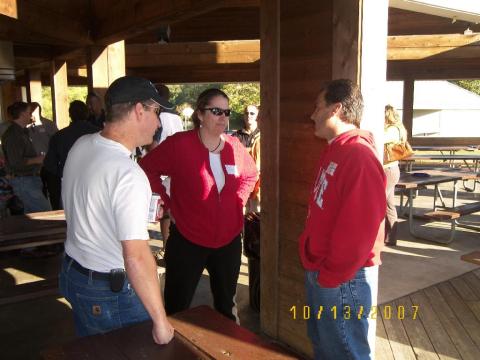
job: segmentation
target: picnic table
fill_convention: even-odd
[[[0,220],[0,251],[6,251],[25,248],[55,244],[64,242],[66,237],[66,225],[65,216],[62,209],[57,211],[52,211],[32,213],[24,215],[9,216]]]
[[[474,145],[456,145],[452,146],[448,145],[436,145],[424,146],[414,145],[416,146],[412,146],[413,150],[418,151],[438,151],[442,153],[447,152],[451,155],[455,155],[456,152],[461,151],[473,151],[477,149],[478,147]]]
[[[406,171],[412,171],[413,165],[416,162],[420,160],[427,160],[448,161],[450,169],[455,167],[455,161],[463,161],[463,162],[468,170],[475,173],[479,171],[480,157],[480,153],[470,154],[439,155],[419,154],[415,154],[401,161],[406,165]],[[466,190],[471,192],[475,191],[478,180],[475,179],[472,188],[467,187],[464,181],[464,186]]]
[[[131,359],[180,359],[184,360],[195,359],[263,359],[279,360],[298,359],[299,355],[292,352],[239,326],[233,321],[225,317],[207,306],[200,306],[168,317],[175,329],[175,337],[169,344],[161,346],[154,343],[151,334],[152,322],[148,321],[125,328],[115,330],[109,333],[80,338],[69,343],[50,348],[40,354],[44,360],[54,360],[67,359],[71,360],[96,359],[120,360]]]
[[[480,210],[480,202],[474,203],[474,206],[469,206],[467,209],[465,204],[461,207],[456,207],[457,193],[457,182],[461,180],[474,180],[478,178],[478,174],[472,172],[446,169],[444,170],[423,170],[420,172],[410,172],[402,173],[398,182],[396,188],[408,192],[408,215],[409,231],[412,236],[436,242],[444,243],[448,243],[453,240],[455,233],[455,225],[462,226],[466,226],[456,221],[460,216],[467,215]],[[452,210],[460,210],[456,212],[461,214],[452,220],[452,226],[449,239],[445,241],[419,234],[416,230],[413,223],[414,213],[414,193],[419,189],[428,185],[434,185],[434,192],[433,211],[429,214],[424,214],[427,218],[436,219],[440,219],[435,215],[437,207],[436,205],[437,195],[440,193],[438,187],[440,184],[453,182]],[[442,198],[443,207],[445,203]]]

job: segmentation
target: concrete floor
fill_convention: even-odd
[[[459,260],[461,255],[480,248],[480,233],[459,229],[456,240],[449,246],[445,246],[415,239],[409,234],[407,223],[402,219],[399,230],[397,247],[386,248],[382,256],[383,264],[380,268],[379,303],[384,303],[437,283],[455,277],[477,267]],[[49,296],[34,300],[0,306],[0,359],[36,359],[41,349],[70,340],[74,338],[73,321],[69,305],[65,300],[56,296]],[[14,285],[56,276],[59,265],[59,257],[40,259],[24,259],[13,253],[0,253],[0,291],[4,292]],[[248,276],[247,259],[244,257],[237,292],[238,312],[242,326],[259,333],[259,315],[251,310],[248,304]],[[203,304],[212,304],[208,276],[204,274],[197,290],[192,306]],[[415,201],[415,207],[424,210],[430,209],[432,203],[431,190],[424,190]],[[476,193],[459,192],[459,202],[479,201],[480,195],[477,189]],[[438,232],[442,235],[448,230],[445,224],[433,223],[427,226],[423,225],[430,232]],[[442,186],[445,197],[450,198],[451,185]],[[467,219],[480,224],[480,214],[474,214]],[[158,246],[160,242],[153,242],[153,246]]]

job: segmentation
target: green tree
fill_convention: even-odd
[[[454,83],[459,86],[465,89],[480,95],[480,80],[456,80],[451,82]]]
[[[260,87],[259,83],[233,83],[229,84],[213,83],[205,83],[203,84],[192,84],[170,85],[168,86],[171,94],[170,100],[176,107],[177,112],[181,113],[182,110],[189,105],[194,108],[198,95],[203,91],[209,88],[218,88],[225,92],[229,97],[230,101],[230,107],[233,111],[230,117],[230,129],[237,129],[242,127],[242,119],[244,107],[250,104],[260,104]]]
[[[51,90],[51,86],[42,86],[42,116],[49,119],[53,119],[52,103]],[[87,86],[69,86],[68,89],[68,100],[69,104],[75,100],[80,100],[85,102],[87,93]]]

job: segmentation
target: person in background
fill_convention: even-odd
[[[384,241],[387,246],[396,246],[397,240],[396,236],[397,228],[397,222],[398,218],[395,203],[395,199],[394,194],[395,186],[398,182],[400,177],[399,161],[392,161],[394,162],[384,163],[384,169],[387,181],[386,191],[387,197],[387,208],[385,220],[385,239]],[[400,117],[394,107],[390,105],[385,105],[384,144],[393,143],[404,143],[407,139],[407,133]]]
[[[315,124],[314,135],[328,142],[320,155],[319,168],[311,195],[305,227],[299,239],[299,251],[305,274],[307,304],[312,309],[325,309],[320,317],[312,316],[307,320],[308,335],[313,345],[315,359],[329,360],[346,359],[372,359],[375,353],[375,320],[370,317],[370,308],[376,305],[378,282],[378,268],[384,236],[384,220],[386,208],[385,179],[383,168],[377,157],[372,134],[359,128],[363,110],[363,101],[360,89],[349,80],[339,79],[327,83],[321,88],[311,118]],[[334,308],[339,310],[337,316],[332,312]]]
[[[30,110],[32,114],[31,119],[31,123],[27,126],[30,138],[36,151],[37,155],[45,155],[47,153],[49,144],[51,137],[59,130],[53,121],[43,117],[42,114],[42,108],[38,102],[30,102]],[[42,182],[42,190],[45,196],[49,199],[50,195],[48,191],[48,184],[51,180],[43,167],[41,167],[40,175]]]
[[[243,121],[244,119],[244,126],[240,129],[233,133],[232,136],[237,137],[244,146],[249,150],[250,150],[255,140],[260,134],[260,130],[257,123],[257,118],[259,110],[256,105],[249,105],[245,107]]]
[[[61,202],[61,181],[63,174],[63,170],[69,151],[79,137],[84,135],[94,133],[99,130],[88,122],[87,123],[88,111],[86,104],[78,100],[74,100],[69,107],[69,115],[71,119],[71,124],[67,127],[59,131],[51,138],[48,150],[43,164],[46,175],[48,190],[50,196],[50,200],[53,210],[63,209]]]
[[[246,213],[253,212],[260,212],[260,184],[261,180],[259,175],[259,177],[257,181],[248,201],[245,209]],[[256,136],[254,136],[251,148],[248,150],[254,160],[260,175],[261,166],[260,154],[261,142],[261,138],[259,130]],[[261,111],[259,107],[256,122],[261,121],[262,117],[261,116]]]
[[[239,321],[236,315],[235,296],[241,261],[241,241],[240,236],[243,226],[243,208],[257,180],[257,170],[253,160],[246,150],[236,138],[224,134],[229,118],[230,113],[228,96],[219,89],[208,89],[200,94],[192,118],[195,126],[193,130],[177,133],[169,137],[138,162],[149,178],[153,191],[160,194],[171,215],[170,235],[166,246],[165,259],[166,268],[165,279],[165,305],[167,314],[173,314],[189,308],[204,268],[208,269],[215,309],[230,319]],[[167,195],[161,180],[162,175],[170,176],[171,180],[171,195]]]
[[[51,138],[58,130],[57,126],[53,121],[46,118],[42,116],[42,108],[38,102],[30,102],[31,119],[31,123],[27,127],[29,134],[35,149],[38,155],[42,154],[45,155],[48,150],[49,143]]]
[[[154,135],[154,141],[147,147],[147,151],[151,151],[168,137],[176,133],[184,130],[182,120],[178,114],[173,109],[173,104],[168,109],[164,109],[160,114],[159,118],[161,126]],[[162,235],[164,251],[165,249],[167,240],[169,236],[170,218],[169,210],[164,210],[162,218],[160,220],[160,227]],[[170,94],[168,87],[163,84],[157,84],[156,89],[167,104],[169,102]],[[167,195],[170,196],[170,177],[163,177],[163,184],[166,190]]]
[[[89,111],[89,115],[87,121],[98,129],[103,129],[105,121],[105,112],[102,105],[102,100],[97,94],[93,92],[88,92],[86,99],[86,104]]]
[[[75,142],[68,155],[63,174],[62,196],[67,224],[67,235],[59,282],[60,291],[72,307],[77,334],[83,336],[106,332],[150,319],[153,323],[152,336],[157,344],[166,344],[173,338],[174,330],[166,316],[162,301],[156,263],[148,245],[149,235],[147,229],[149,207],[152,195],[147,177],[138,165],[131,158],[132,151],[137,147],[151,143],[153,135],[158,127],[158,116],[164,103],[152,83],[142,78],[126,76],[117,79],[108,88],[105,96],[106,110],[105,128],[100,132],[83,136]]]
[[[40,176],[40,172],[44,159],[44,154],[37,154],[26,126],[31,123],[31,114],[29,104],[24,102],[16,102],[7,108],[7,110],[12,120],[10,125],[4,133],[1,142],[5,159],[7,178],[15,193],[23,203],[25,213],[47,211],[51,210],[51,206],[42,191],[42,182]]]

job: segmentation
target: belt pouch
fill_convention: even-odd
[[[109,276],[110,288],[112,292],[120,292],[123,288],[124,283],[126,278],[126,273],[124,269],[112,269],[109,274]]]

